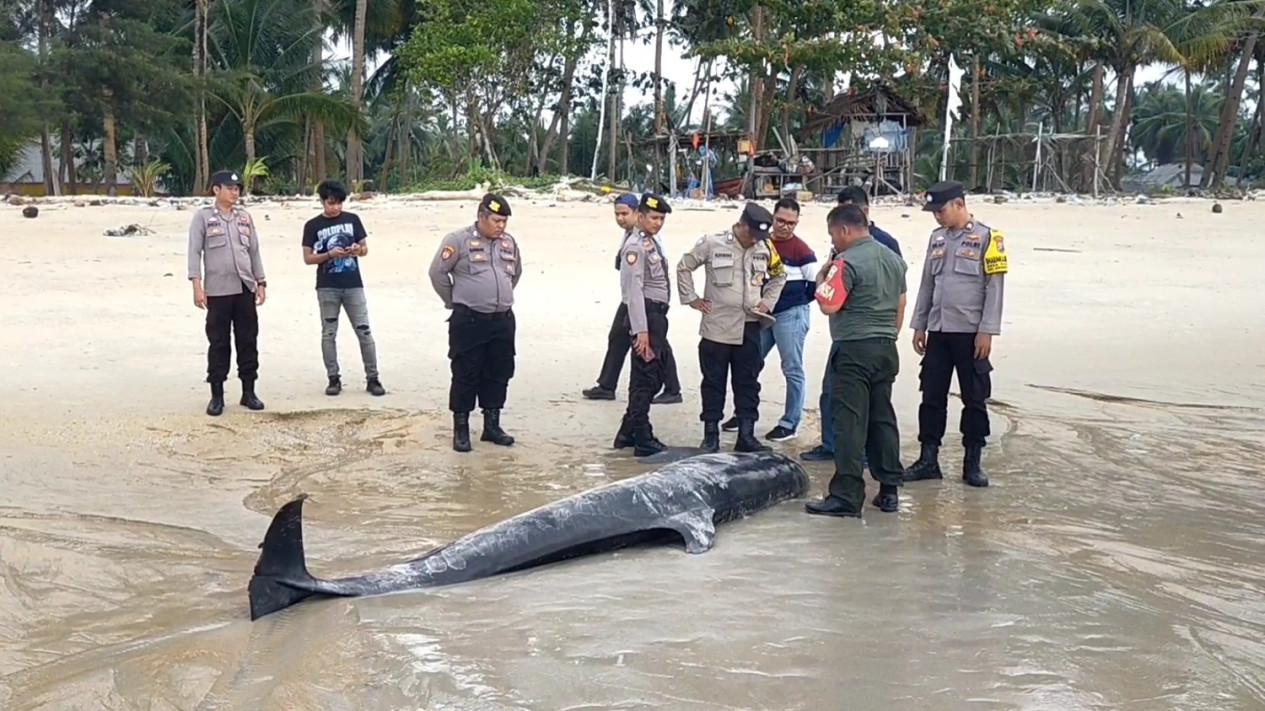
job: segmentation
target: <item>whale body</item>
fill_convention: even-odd
[[[802,465],[780,453],[768,451],[752,453],[711,453],[686,458],[644,474],[590,489],[517,515],[475,531],[413,559],[382,570],[352,577],[324,580],[311,575],[306,566],[301,518],[304,493],[279,508],[268,529],[248,588],[251,620],[285,609],[309,597],[356,597],[457,584],[635,545],[682,540],[687,553],[699,554],[712,549],[717,525],[805,495],[810,483]]]

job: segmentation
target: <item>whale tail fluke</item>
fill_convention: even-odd
[[[317,582],[306,569],[302,527],[302,505],[308,494],[302,494],[282,506],[275,515],[260,547],[261,553],[248,586],[251,618],[255,620],[261,617],[286,608],[316,593],[313,589]]]

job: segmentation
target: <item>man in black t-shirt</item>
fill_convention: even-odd
[[[336,348],[336,338],[341,311],[345,311],[359,341],[367,382],[366,390],[377,397],[386,393],[379,379],[375,344],[369,324],[366,299],[358,259],[367,255],[367,234],[359,216],[341,209],[348,192],[338,181],[325,180],[317,188],[324,212],[305,223],[302,241],[304,263],[317,266],[316,287],[322,325],[322,353],[329,380],[326,395],[338,395],[341,391],[341,380]]]

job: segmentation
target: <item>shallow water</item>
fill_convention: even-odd
[[[0,515],[0,705],[6,709],[433,709],[474,710],[935,708],[940,709],[1248,709],[1265,707],[1265,520],[1260,471],[1265,417],[1258,411],[1117,400],[1083,393],[1056,393],[1077,416],[996,404],[995,438],[984,459],[994,486],[972,491],[955,478],[908,485],[896,516],[869,509],[863,522],[807,517],[797,501],[721,527],[714,550],[696,557],[672,546],[625,551],[454,587],[369,598],[309,601],[251,624],[244,588],[271,512],[301,490],[313,496],[304,512],[308,564],[315,574],[331,577],[389,565],[513,513],[643,470],[625,454],[541,444],[463,458],[444,451],[447,433],[431,415],[399,411],[325,411],[240,418],[207,429],[154,424],[139,443],[114,451],[71,443],[7,453],[2,463],[12,488]],[[953,472],[959,456],[953,410],[943,464]],[[809,465],[817,489],[829,470]]]

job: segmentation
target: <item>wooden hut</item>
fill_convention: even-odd
[[[800,147],[797,151],[814,162],[816,170],[811,189],[819,194],[836,193],[845,186],[862,185],[873,195],[906,192],[911,181],[916,128],[927,124],[927,118],[914,103],[900,96],[890,85],[878,84],[873,86],[836,95],[823,107],[812,112],[800,132],[800,143],[819,143],[820,147]]]

